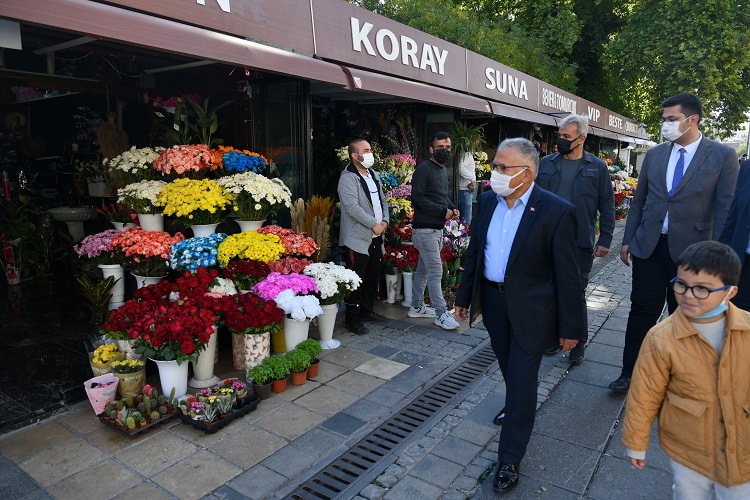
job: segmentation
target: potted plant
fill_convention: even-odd
[[[261,399],[266,399],[270,397],[271,393],[271,386],[273,379],[273,373],[270,366],[267,364],[262,363],[257,365],[247,372],[248,379],[252,381],[253,393]]]
[[[138,219],[142,229],[156,231],[163,231],[163,216],[157,207],[158,195],[167,183],[160,180],[145,180],[129,184],[117,190],[118,198],[118,203],[122,203],[128,206],[138,214]]]
[[[130,228],[120,233],[116,234],[112,241],[112,248],[121,251],[124,256],[125,266],[136,278],[140,289],[148,280],[139,279],[146,277],[162,278],[168,274],[167,260],[170,256],[171,246],[185,239],[181,232],[174,235],[161,231],[145,231],[139,228]]]
[[[332,339],[339,304],[349,292],[356,290],[361,284],[361,278],[352,270],[333,263],[315,263],[306,267],[302,273],[313,278],[319,291],[318,295],[322,309],[322,313],[318,318],[318,328],[320,341],[330,348],[337,347],[339,342]]]
[[[251,170],[219,178],[218,184],[235,197],[239,224],[242,231],[258,230],[271,213],[283,206],[291,208],[291,192],[280,178],[270,179]]]
[[[168,266],[172,269],[180,269],[192,272],[201,267],[215,267],[218,263],[218,250],[219,244],[228,236],[224,233],[213,233],[206,237],[196,237],[187,239],[172,245],[169,254],[169,261]]]
[[[134,145],[128,150],[110,159],[104,159],[102,163],[109,172],[116,173],[118,177],[128,183],[136,182],[155,179],[159,174],[153,167],[154,162],[165,148],[159,147],[153,148],[147,147],[138,149]]]
[[[233,206],[234,197],[230,194],[213,179],[200,179],[178,178],[165,186],[159,194],[157,200],[157,206],[162,208],[164,214],[178,218],[188,227],[192,227],[194,236],[208,236],[215,231],[224,210]]]
[[[229,329],[232,334],[233,360],[234,368],[238,370],[243,369],[248,370],[252,368],[270,355],[271,345],[271,335],[280,331],[284,313],[278,308],[273,300],[266,301],[250,292],[241,294],[226,296],[223,300],[224,323]]]
[[[291,374],[291,383],[294,385],[303,385],[306,381],[307,373],[308,367],[309,369],[311,359],[309,355],[306,351],[295,348],[287,353],[284,357],[287,360]]]
[[[102,214],[115,228],[118,231],[122,231],[127,228],[136,226],[137,214],[127,205],[123,203],[117,203],[113,204],[110,204],[100,209],[96,209],[98,213]]]
[[[124,360],[115,361],[111,364],[112,372],[119,380],[118,392],[123,399],[129,396],[134,397],[140,392],[145,383],[145,361],[134,359],[126,359]]]
[[[272,376],[272,392],[277,393],[284,392],[286,389],[286,383],[289,372],[289,365],[284,356],[272,356],[262,361],[261,365],[265,364],[270,368]]]
[[[110,276],[100,281],[95,281],[84,274],[75,277],[80,289],[84,297],[94,309],[96,316],[97,325],[103,323],[106,318],[108,308],[108,304],[112,296],[111,292],[115,285],[116,277]]]
[[[250,231],[229,235],[219,246],[219,252],[218,257],[220,266],[224,267],[228,266],[229,262],[234,259],[243,259],[259,261],[265,263],[269,263],[278,260],[284,252],[284,247],[281,243],[279,237],[272,235],[261,234],[256,231]]]
[[[320,358],[319,360],[318,355],[322,353],[323,349],[318,341],[314,339],[307,339],[297,345],[296,349],[306,351],[310,358],[310,365],[308,369],[307,376],[309,378],[314,378],[318,375]]]

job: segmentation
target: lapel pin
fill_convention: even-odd
[[[535,211],[535,208],[534,207],[530,207],[530,211],[533,212]]]

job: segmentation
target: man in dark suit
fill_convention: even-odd
[[[731,301],[739,308],[750,311],[750,160],[746,160],[741,164],[734,197],[730,210],[719,241],[731,246],[740,257],[743,262],[741,276],[737,293]]]
[[[534,424],[537,400],[538,372],[544,349],[559,343],[564,353],[573,348],[582,335],[585,306],[580,289],[581,283],[575,255],[577,226],[574,206],[559,197],[536,186],[534,182],[538,169],[538,155],[532,143],[524,138],[503,140],[496,152],[491,180],[493,192],[483,194],[479,199],[462,279],[455,303],[457,318],[464,320],[471,316],[472,322],[481,311],[506,385],[506,405],[494,422],[503,424],[498,451],[499,463],[493,486],[500,491],[516,486],[519,476],[519,465],[524,455]]]
[[[671,280],[676,276],[676,260],[685,248],[696,242],[720,238],[731,205],[739,168],[734,150],[717,142],[705,138],[697,128],[703,114],[701,102],[695,95],[684,92],[667,99],[661,104],[663,111],[662,134],[667,141],[646,152],[624,232],[620,256],[626,266],[633,262],[631,304],[623,353],[623,367],[620,377],[608,386],[614,391],[625,392],[629,389],[631,375],[642,343],[648,330],[655,325],[662,312],[666,298],[670,315],[677,306],[673,294],[668,292]]]

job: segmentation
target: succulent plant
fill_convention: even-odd
[[[116,411],[116,405],[113,403],[115,402],[110,402],[106,404],[105,409],[106,413],[109,415],[113,410]]]
[[[128,408],[122,407],[117,413],[115,420],[120,426],[125,427],[127,426],[127,421],[130,416],[131,411]]]
[[[218,415],[218,411],[216,406],[206,405],[202,411],[201,414],[205,422],[211,422],[216,419]]]
[[[163,405],[158,407],[158,413],[161,415],[166,415],[168,411],[167,407]]]
[[[138,411],[143,414],[143,413],[147,413],[147,409],[145,404],[143,403],[141,403],[137,405],[136,404],[135,409]]]
[[[134,401],[132,396],[126,396],[128,397],[124,398],[124,403],[128,408],[132,408],[134,405]]]
[[[113,420],[116,420],[117,418],[117,412],[116,408],[114,408],[108,412],[108,416]]]
[[[217,408],[219,413],[222,414],[227,414],[231,413],[232,409],[232,403],[231,399],[220,399],[217,404]]]
[[[124,405],[124,402],[121,400],[120,400],[116,402],[116,408],[118,412],[123,409]]]
[[[127,428],[131,430],[134,430],[135,428],[135,419],[131,416],[129,417],[127,417],[126,422]]]
[[[150,418],[152,421],[157,420],[161,417],[161,414],[159,413],[160,412],[155,410],[150,413]]]
[[[152,406],[151,405],[151,398],[150,398],[147,396],[145,396],[143,400],[143,403],[145,407],[145,413],[149,414],[151,411]]]

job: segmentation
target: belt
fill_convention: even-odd
[[[501,292],[505,292],[505,287],[504,283],[495,282],[490,280],[484,277],[484,281],[490,286],[496,289]]]

